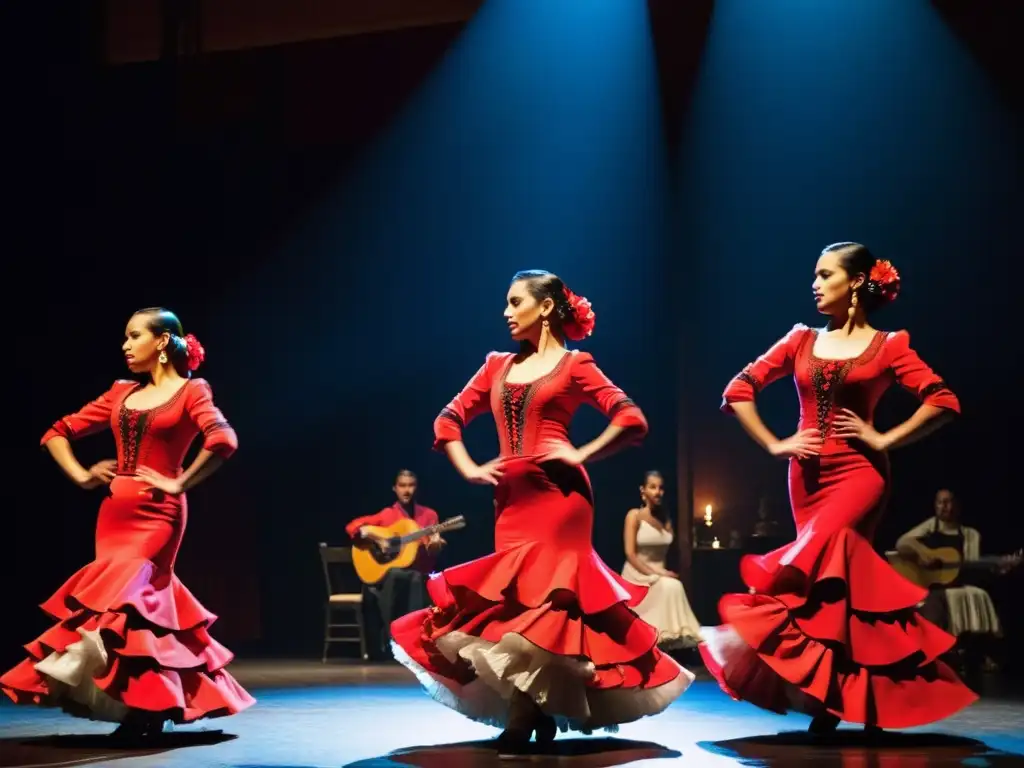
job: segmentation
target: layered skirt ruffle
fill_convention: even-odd
[[[517,690],[529,695],[564,730],[613,730],[618,725],[660,712],[686,690],[694,676],[657,649],[658,631],[638,618],[633,609],[643,598],[647,588],[630,584],[609,569],[589,547],[565,549],[539,541],[529,541],[431,576],[427,587],[435,606],[403,617],[391,624],[396,657],[412,670],[433,698],[474,720],[502,727],[506,726],[510,700]]]
[[[915,727],[949,717],[978,698],[940,658],[953,647],[955,639],[915,612],[927,592],[901,577],[876,553],[868,541],[851,527],[824,533],[809,524],[794,543],[763,556],[749,556],[742,561],[741,574],[751,594],[725,596],[718,605],[724,626],[704,629],[701,652],[707,667],[728,694],[780,714],[792,709],[815,715],[825,709],[845,721],[894,728]]]
[[[151,561],[144,559],[95,560],[76,573],[41,607],[58,622],[25,648],[30,657],[0,677],[0,689],[17,703],[60,707],[73,715],[118,723],[133,709],[179,723],[234,714],[252,705],[255,701],[224,668],[234,656],[207,632],[216,617],[205,609],[174,575],[161,574]]]

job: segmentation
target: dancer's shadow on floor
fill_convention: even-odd
[[[85,765],[143,756],[147,756],[190,747],[215,745],[238,737],[218,731],[182,731],[159,734],[148,739],[143,743],[132,744],[117,740],[106,734],[85,734],[14,738],[0,738],[0,767],[66,764]]]
[[[712,742],[697,742],[699,748],[716,755],[731,758],[744,765],[771,768],[813,759],[839,765],[855,765],[859,768],[902,768],[909,765],[923,768],[927,766],[962,765],[965,760],[983,758],[986,766],[1021,766],[1023,758],[1019,755],[994,750],[979,740],[946,734],[890,732],[869,735],[858,729],[841,729],[831,734],[814,736],[805,731],[797,731]]]
[[[681,753],[658,744],[613,738],[566,738],[544,745],[532,743],[521,759],[530,761],[531,766],[569,762],[581,768],[608,768],[642,760],[681,757]],[[508,766],[511,761],[507,758],[500,757],[492,741],[478,741],[405,748],[379,757],[362,760],[348,764],[345,768],[396,768],[400,766],[414,766],[418,768],[481,768],[485,766]]]

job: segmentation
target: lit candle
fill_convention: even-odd
[[[720,542],[716,536],[713,540],[711,547],[715,549],[719,549],[720,547]]]
[[[713,523],[712,516],[712,506],[713,505],[709,504],[705,506],[704,521],[706,526],[711,527]]]

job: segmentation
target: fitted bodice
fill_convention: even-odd
[[[573,394],[572,379],[566,374],[571,365],[573,355],[570,351],[564,355],[550,372],[529,383],[511,383],[506,380],[514,358],[509,358],[492,388],[491,397],[492,410],[499,434],[500,456],[535,455],[569,442],[569,428],[572,417],[581,400],[578,393]]]
[[[674,539],[673,532],[664,529],[660,530],[645,520],[641,520],[637,530],[636,545],[636,557],[645,564],[664,569],[669,549]]]
[[[118,475],[133,475],[139,467],[145,466],[165,475],[174,476],[180,473],[182,463],[191,444],[198,434],[204,434],[203,448],[224,457],[230,456],[237,446],[237,436],[213,402],[211,388],[204,379],[190,379],[167,401],[151,409],[136,409],[126,406],[126,399],[143,385],[132,381],[118,381],[105,393],[76,412],[59,419],[43,437],[43,443],[57,436],[75,440],[109,427],[114,434],[118,458]]]
[[[843,442],[832,437],[832,424],[836,413],[844,408],[850,409],[867,422],[872,423],[877,403],[895,379],[879,355],[885,339],[885,334],[877,332],[863,353],[856,357],[839,360],[819,358],[812,353],[817,332],[808,329],[798,348],[794,373],[794,378],[800,401],[800,429],[817,428],[827,442]]]
[[[896,381],[925,404],[959,413],[959,400],[940,378],[912,349],[907,331],[876,332],[866,350],[855,358],[840,360],[823,359],[814,355],[813,348],[818,332],[798,323],[790,332],[733,378],[723,393],[722,409],[730,413],[736,403],[753,401],[760,390],[782,376],[793,375],[799,396],[800,410],[799,429],[818,429],[824,439],[823,453],[843,452],[849,448],[849,440],[834,437],[832,428],[836,414],[845,407],[868,423],[872,423],[877,403],[888,388]]]
[[[499,439],[499,453],[502,458],[517,456],[535,458],[569,442],[569,428],[573,415],[581,404],[591,405],[639,442],[647,432],[647,422],[642,412],[628,396],[605,376],[589,353],[575,350],[566,352],[550,372],[529,383],[509,383],[506,378],[517,356],[511,353],[490,352],[482,366],[457,396],[442,409],[434,423],[434,448],[440,450],[447,441],[461,440],[463,430],[471,421],[489,410],[494,417]]]
[[[569,445],[569,429],[574,414],[580,405],[588,399],[584,383],[571,375],[577,356],[574,352],[566,352],[550,372],[529,383],[515,383],[506,381],[515,359],[510,355],[502,366],[492,385],[490,394],[491,408],[498,430],[501,456],[534,456],[542,454],[560,445]],[[610,403],[609,416],[627,406],[636,407],[630,399],[619,390],[619,397]]]
[[[133,409],[126,405],[127,398],[141,386],[129,387],[120,395],[111,414],[111,424],[118,450],[118,474],[133,474],[139,466],[149,467],[159,472],[173,476],[179,473],[187,450],[199,432],[199,428],[189,417],[183,405],[184,395],[191,383],[186,383],[166,402],[150,409]]]

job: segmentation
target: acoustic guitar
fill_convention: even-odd
[[[945,586],[954,583],[964,569],[977,569],[992,570],[1015,567],[1022,562],[1022,551],[1008,556],[987,556],[976,560],[964,561],[959,551],[951,546],[936,549],[922,548],[923,561],[935,560],[936,564],[928,565],[900,554],[894,554],[889,557],[889,562],[895,570],[907,579],[924,588]]]
[[[353,566],[362,583],[373,585],[381,581],[389,570],[407,568],[413,564],[418,554],[422,539],[428,538],[434,534],[463,528],[467,524],[461,515],[422,529],[411,519],[402,519],[386,527],[368,526],[364,529],[367,534],[372,534],[386,539],[386,550],[380,547],[372,541],[368,540],[361,546],[353,548],[352,553]]]

